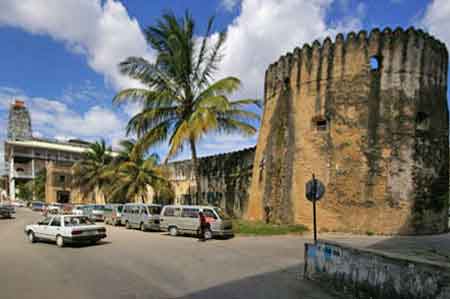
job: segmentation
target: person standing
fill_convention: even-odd
[[[205,232],[207,225],[206,217],[205,217],[204,213],[200,211],[198,214],[199,218],[200,229],[199,232],[199,241],[206,241],[205,236]]]

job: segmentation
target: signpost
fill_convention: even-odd
[[[307,200],[311,201],[313,204],[313,217],[314,241],[316,244],[317,240],[317,232],[316,211],[316,201],[320,200],[324,194],[325,192],[325,187],[322,182],[316,179],[314,174],[312,174],[312,179],[306,183],[305,189],[306,195]]]

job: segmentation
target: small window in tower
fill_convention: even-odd
[[[65,176],[61,175],[59,177],[59,183],[64,184],[66,179]]]
[[[416,128],[419,130],[428,130],[430,126],[430,120],[429,115],[425,112],[418,112],[416,116]]]
[[[370,67],[371,71],[378,71],[380,68],[380,58],[377,56],[372,56],[370,59]]]
[[[328,128],[328,123],[326,119],[317,119],[313,122],[315,122],[315,126],[317,131],[326,131]]]

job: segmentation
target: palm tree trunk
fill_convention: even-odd
[[[194,139],[190,138],[190,143],[192,158],[193,169],[196,186],[195,191],[195,197],[194,204],[199,204],[199,201],[201,192],[200,179],[198,163],[197,155],[196,151],[196,147]]]

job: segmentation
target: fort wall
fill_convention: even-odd
[[[264,111],[255,156],[247,219],[262,219],[268,216],[273,223],[301,223],[309,226],[312,222],[311,203],[305,200],[305,185],[313,173],[326,185],[326,194],[318,204],[318,223],[320,229],[335,231],[413,234],[444,232],[447,228],[449,165],[447,87],[448,55],[445,45],[422,31],[411,28],[407,30],[386,28],[382,31],[375,29],[369,34],[364,31],[337,36],[334,44],[328,37],[322,44],[316,41],[311,46],[307,44],[283,56],[266,70],[265,81]]]

